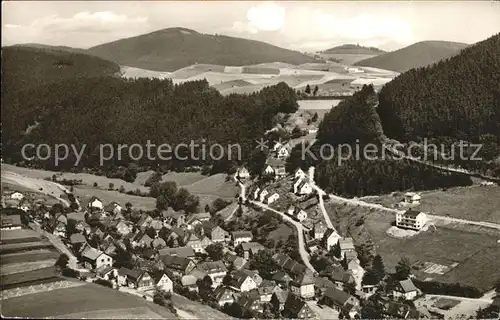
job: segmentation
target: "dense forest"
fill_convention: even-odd
[[[6,161],[50,169],[65,170],[74,169],[75,158],[71,157],[55,166],[52,155],[45,161],[22,162],[21,147],[27,143],[52,145],[59,144],[73,144],[79,148],[86,143],[86,149],[79,168],[91,168],[97,173],[111,175],[121,167],[129,168],[132,164],[137,170],[162,165],[166,169],[182,170],[187,166],[212,166],[212,172],[228,171],[238,163],[237,148],[233,150],[232,161],[226,161],[226,156],[219,161],[214,161],[208,156],[203,160],[201,144],[207,147],[216,143],[224,146],[239,143],[242,153],[241,163],[247,161],[255,141],[263,132],[272,127],[275,115],[280,112],[295,112],[298,107],[294,90],[282,83],[266,88],[255,94],[222,96],[204,80],[175,85],[169,80],[147,79],[128,80],[112,76],[94,75],[96,76],[69,77],[63,81],[54,81],[58,76],[43,78],[40,85],[29,85],[22,91],[6,90],[2,106],[3,132],[2,136],[3,152]],[[187,160],[149,160],[144,158],[133,162],[126,149],[119,160],[116,155],[101,167],[99,163],[99,145],[138,144],[145,148],[148,140],[156,145],[167,143],[173,147],[181,143],[189,144],[192,140],[201,145],[193,150],[196,156],[191,157],[186,147],[180,157],[189,156]],[[10,88],[18,83],[18,75],[6,73],[5,87]],[[128,174],[124,177],[134,178]],[[152,156],[156,157],[153,149]]]
[[[377,97],[372,86],[365,86],[351,98],[346,99],[326,114],[319,127],[317,140],[309,149],[311,153],[304,153],[306,158],[302,159],[303,150],[307,148],[298,144],[292,151],[287,163],[287,169],[291,171],[298,167],[306,168],[311,165],[316,166],[315,179],[318,184],[329,192],[333,192],[345,196],[363,196],[390,192],[400,190],[419,190],[473,184],[469,177],[457,174],[448,174],[427,166],[405,160],[395,159],[382,148],[383,133],[380,121],[376,111]],[[364,151],[368,144],[372,144],[374,152],[365,154]],[[333,147],[334,154],[331,154],[325,144]],[[352,153],[349,157],[348,146],[350,146]],[[356,149],[360,151],[358,157]]]
[[[494,160],[500,153],[500,33],[465,49],[458,55],[429,67],[414,69],[402,74],[384,86],[379,95],[379,105],[377,109],[387,136],[403,142],[414,141],[420,142],[425,138],[430,138],[435,142],[445,144],[450,151],[453,143],[462,140],[472,143],[481,143],[485,145],[480,155],[487,161]],[[465,163],[461,161],[460,165],[472,167],[480,167],[479,163]],[[497,164],[496,172],[500,175],[500,168]]]

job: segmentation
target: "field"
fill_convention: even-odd
[[[130,314],[136,315],[139,318],[149,318],[151,314],[157,314],[161,318],[172,319],[176,317],[165,308],[159,306],[145,300],[129,294],[121,293],[115,290],[92,284],[86,284],[82,286],[55,290],[48,292],[37,293],[9,299],[2,301],[2,315],[10,317],[52,317],[78,314],[78,317],[86,318],[90,317],[97,318],[107,318],[114,313],[114,309],[120,309],[119,314],[128,319],[127,312],[122,309],[131,309]],[[138,315],[133,311],[143,307],[144,314]]]
[[[351,65],[359,61],[370,58],[375,56],[377,55],[357,54],[331,54],[324,53],[320,54],[320,56],[325,59],[334,58],[332,59],[340,60],[340,62],[344,64]]]
[[[124,204],[130,202],[135,208],[146,210],[153,210],[155,207],[155,199],[148,197],[140,197],[107,190],[110,183],[113,183],[115,190],[123,185],[126,191],[132,191],[138,189],[142,192],[148,192],[149,188],[142,185],[153,172],[140,173],[134,183],[130,183],[120,179],[115,179],[84,173],[63,173],[43,170],[24,168],[11,165],[2,164],[2,183],[4,183],[4,176],[9,178],[9,182],[13,185],[26,185],[27,181],[33,187],[29,190],[37,190],[39,185],[43,185],[45,191],[47,189],[46,185],[55,186],[60,190],[59,184],[47,181],[43,179],[56,174],[58,179],[71,179],[82,180],[83,185],[78,185],[74,187],[74,193],[79,200],[84,203],[93,196],[99,197],[105,203],[113,201]],[[206,204],[210,204],[216,199],[220,197],[226,200],[233,200],[238,191],[237,187],[232,180],[226,181],[226,176],[222,174],[210,176],[205,176],[195,172],[188,172],[182,173],[170,172],[162,176],[163,181],[175,181],[179,187],[184,187],[200,198],[200,207],[203,208]],[[94,182],[98,184],[98,188],[93,187]],[[59,196],[61,191],[56,195]]]
[[[445,191],[439,190],[425,191],[421,193],[422,199],[420,205],[416,206],[416,209],[421,211],[430,212],[435,215],[447,216],[476,221],[484,221],[496,223],[500,223],[500,186],[495,185],[491,186],[478,186],[450,188]],[[391,207],[402,199],[401,194],[387,195],[363,198],[367,202],[379,203],[387,207]]]
[[[1,265],[14,264],[24,263],[50,259],[56,259],[59,257],[59,253],[55,252],[36,252],[34,253],[30,252],[20,254],[8,254],[2,255],[2,258],[0,262]]]
[[[230,316],[208,306],[200,303],[191,301],[184,297],[179,295],[172,295],[172,301],[175,307],[187,312],[187,313],[191,314],[199,319],[232,319]]]
[[[500,245],[496,243],[500,236],[499,232],[496,236],[480,233],[470,232],[443,227],[431,228],[411,238],[396,238],[388,236],[386,232],[395,219],[393,214],[373,209],[369,209],[351,206],[336,205],[327,203],[327,212],[341,234],[349,234],[357,244],[364,243],[370,238],[375,245],[376,252],[382,256],[387,269],[392,273],[400,258],[407,257],[413,265],[418,262],[429,262],[445,266],[450,266],[455,263],[459,265],[443,275],[418,273],[423,279],[432,278],[447,282],[457,282],[472,285],[484,291],[490,288],[500,276],[500,269],[498,269],[498,256],[500,252]],[[364,216],[364,222],[356,226],[357,222]],[[479,272],[479,265],[484,272]]]
[[[16,230],[2,230],[0,234],[1,234],[1,242],[4,243],[15,241],[26,242],[25,239],[32,238],[39,238],[39,234],[34,231],[30,229],[20,229]]]
[[[339,100],[299,100],[297,101],[299,105],[299,110],[329,110],[332,108],[337,106],[342,100],[338,99]]]

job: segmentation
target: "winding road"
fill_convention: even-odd
[[[250,200],[250,204],[251,203],[262,208],[273,212],[282,215],[283,219],[288,221],[294,225],[297,230],[298,244],[298,249],[301,257],[306,267],[315,274],[317,273],[316,271],[310,262],[310,258],[309,254],[306,249],[304,237],[304,231],[308,231],[300,222],[296,221],[289,216],[282,212],[276,210],[266,205],[256,201]]]

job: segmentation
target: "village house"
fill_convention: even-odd
[[[283,160],[289,157],[292,148],[290,144],[288,143],[285,144],[279,147],[276,153],[276,157],[279,159]]]
[[[212,215],[208,212],[205,212],[201,213],[194,213],[189,216],[186,221],[186,223],[190,229],[195,226],[201,224],[210,220],[211,216]]]
[[[421,196],[419,194],[412,192],[408,192],[403,195],[403,200],[401,201],[405,204],[412,205],[417,205],[419,204],[421,200]]]
[[[224,257],[224,259],[226,266],[231,267],[231,266],[236,270],[238,270],[242,268],[247,262],[247,260],[243,258],[236,255],[234,255],[228,252]]]
[[[27,212],[32,209],[31,203],[26,200],[27,199],[22,199],[19,203],[18,208],[21,210],[25,212]]]
[[[104,265],[94,271],[97,278],[102,280],[111,281],[117,278],[118,274],[118,270],[108,265]]]
[[[244,167],[240,167],[237,171],[236,173],[236,177],[240,179],[246,179],[250,177],[250,174],[248,170]]]
[[[355,281],[353,277],[350,273],[338,271],[334,271],[329,275],[329,279],[335,284],[337,288],[342,289],[345,283],[354,283],[354,281]]]
[[[110,223],[108,227],[113,230],[116,230],[117,233],[123,236],[128,234],[132,231],[132,227],[126,222],[125,221],[120,219],[121,220],[115,220]]]
[[[274,309],[279,311],[279,312],[283,311],[284,307],[285,304],[289,294],[290,294],[289,291],[277,291],[272,294],[270,302]]]
[[[429,312],[424,308],[419,308],[419,310],[407,304],[394,301],[389,301],[384,309],[384,315],[390,318],[399,319],[431,319]]]
[[[264,249],[264,246],[261,244],[257,242],[246,242],[248,243],[243,243],[241,244],[241,248],[243,253],[243,257],[248,260],[248,259],[259,251]]]
[[[104,265],[113,266],[113,259],[109,256],[103,252],[94,248],[87,246],[81,254],[81,260],[84,264],[85,268],[93,270],[97,269]]]
[[[228,288],[222,286],[218,286],[214,291],[213,294],[213,298],[217,304],[221,307],[222,307],[226,304],[230,304],[234,302],[233,293],[233,291]]]
[[[174,248],[164,248],[158,251],[160,256],[168,255],[173,256],[177,256],[183,258],[194,259],[196,255],[194,250],[190,247],[178,247]]]
[[[305,178],[306,177],[306,173],[300,168],[299,168],[295,171],[294,176],[294,178],[300,180]]]
[[[139,229],[143,231],[146,229],[150,227],[150,225],[153,220],[154,219],[150,216],[146,214],[142,214],[140,218],[137,222],[136,225]]]
[[[262,201],[266,204],[271,204],[277,200],[278,200],[280,196],[279,195],[278,193],[274,193],[272,194],[268,194],[264,197],[264,201]]]
[[[182,228],[178,227],[173,227],[170,229],[170,233],[167,238],[167,244],[172,241],[172,245],[173,247],[180,246],[186,246],[186,242],[188,241],[190,234],[188,231]]]
[[[321,296],[323,296],[328,288],[335,287],[336,285],[326,277],[314,277],[315,287],[316,293],[320,295]]]
[[[341,253],[341,257],[344,257],[347,252],[355,252],[355,248],[353,243],[353,239],[351,238],[341,238],[340,240],[339,238],[338,245],[339,243]]]
[[[123,267],[118,270],[118,286],[127,286],[139,290],[145,291],[154,289],[155,283],[152,277],[147,271],[138,269],[133,269],[133,270]]]
[[[183,275],[181,279],[181,284],[183,288],[187,288],[189,291],[194,292],[198,292],[197,280],[198,280],[195,276],[191,275]]]
[[[133,238],[131,242],[131,243],[134,248],[137,247],[150,247],[153,240],[146,232],[140,231],[142,232],[138,232]]]
[[[16,230],[21,229],[22,224],[21,222],[21,218],[19,214],[15,214],[13,215],[3,215],[0,217],[1,219],[1,230]]]
[[[206,262],[198,264],[197,269],[203,272],[211,278],[213,287],[217,287],[221,284],[223,279],[226,275],[228,270],[227,269],[225,265],[222,261],[215,261],[213,262]]]
[[[92,212],[96,210],[103,210],[103,202],[98,198],[94,196],[88,201],[87,208]]]
[[[254,270],[242,269],[241,271],[248,275],[249,276],[253,279],[257,286],[257,287],[260,286],[263,281],[262,277],[259,275],[258,271]]]
[[[313,239],[313,240],[307,242],[307,249],[312,253],[316,252],[320,247],[321,241],[317,239]]]
[[[192,259],[183,258],[178,256],[160,255],[160,259],[163,263],[165,267],[171,271],[173,275],[177,277],[181,277],[185,275],[190,273],[196,266]]]
[[[313,279],[306,273],[304,273],[293,280],[289,282],[290,289],[292,293],[305,299],[309,299],[314,297],[315,294],[314,283]]]
[[[301,222],[307,219],[307,212],[302,209],[296,206],[292,214],[293,218],[294,218],[300,222]]]
[[[286,272],[291,275],[296,276],[298,276],[306,272],[307,268],[302,264],[299,263],[285,254],[277,253],[273,256],[273,258],[278,265],[280,267]]]
[[[393,297],[397,299],[399,298],[403,298],[407,300],[411,300],[415,299],[418,294],[418,290],[410,279],[405,279],[407,280],[399,281],[398,283],[394,289],[393,292]]]
[[[294,184],[293,187],[293,192],[297,195],[307,195],[312,193],[313,191],[311,184],[304,179],[299,178]]]
[[[230,240],[229,233],[217,225],[215,225],[209,222],[206,222],[202,224],[202,228],[204,235],[205,235],[214,243],[222,243],[227,242]]]
[[[286,272],[282,271],[278,271],[273,275],[272,280],[274,281],[282,287],[288,287],[289,282],[292,280],[291,278]]]
[[[320,220],[314,223],[314,224],[311,232],[314,239],[319,239],[319,240],[323,239],[325,233],[327,229],[326,225],[325,224],[322,220]]]
[[[180,227],[185,224],[186,216],[184,211],[183,210],[175,212],[170,206],[167,210],[162,211],[161,216],[162,214],[163,222],[175,227]]]
[[[259,196],[258,200],[261,202],[263,202],[266,197],[269,193],[267,190],[263,189],[259,194]]]
[[[419,231],[424,227],[427,221],[427,217],[425,213],[410,209],[404,212],[396,212],[396,226],[402,228],[414,230]]]
[[[66,235],[66,223],[63,222],[62,219],[57,219],[55,218],[50,221],[49,222],[46,229],[54,235],[58,237],[64,238]]]
[[[283,316],[290,319],[307,319],[315,317],[315,315],[304,300],[297,296],[292,293],[289,293],[283,309]]]
[[[246,293],[241,295],[239,299],[238,298],[237,303],[241,308],[243,310],[250,314],[254,315],[263,312],[263,307],[260,302],[258,295],[249,293]]]
[[[202,236],[202,238],[201,239],[193,233],[191,233],[191,234],[185,245],[189,247],[192,247],[195,252],[198,253],[203,253],[205,252],[205,248],[208,246],[212,243],[210,239],[206,236]]]
[[[156,232],[157,233],[164,227],[164,223],[161,220],[157,219],[153,219],[150,224],[149,227],[154,229]]]
[[[339,234],[333,229],[327,229],[325,233],[323,241],[324,241],[325,248],[329,251],[336,245],[341,238]]]
[[[253,238],[253,235],[251,231],[233,231],[232,234],[233,244],[235,247],[242,243],[251,242]]]
[[[71,235],[69,241],[71,244],[71,245],[76,252],[78,252],[82,245],[83,245],[88,242],[87,241],[85,237],[81,234],[77,233]]]
[[[122,208],[117,202],[113,201],[104,207],[104,211],[112,215],[115,215],[121,213],[122,209]]]
[[[349,313],[352,309],[352,308],[357,306],[358,302],[356,298],[345,292],[341,290],[334,288],[328,288],[325,293],[322,299],[320,300],[322,304],[324,304],[328,306],[336,311],[341,312],[345,312]]]
[[[263,303],[266,303],[271,301],[272,296],[274,293],[284,291],[275,283],[277,282],[267,280],[263,280],[262,282],[257,289],[258,292],[260,297],[260,301]]]
[[[151,244],[154,249],[161,249],[166,247],[166,241],[161,238],[157,236],[156,236],[154,240],[153,240]]]
[[[8,195],[9,198],[15,200],[19,201],[23,200],[24,196],[24,194],[18,191],[15,191],[9,194]]]
[[[164,292],[168,292],[173,293],[173,282],[168,276],[166,273],[160,272],[160,273],[153,275],[154,284],[157,289]]]
[[[256,288],[258,286],[257,285],[253,278],[242,270],[238,270],[234,272],[233,271],[230,287],[239,292],[246,292]]]
[[[271,158],[266,161],[266,164],[264,168],[264,174],[273,176],[276,178],[282,177],[286,175],[285,163],[282,159]]]

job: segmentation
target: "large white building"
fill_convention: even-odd
[[[396,226],[402,228],[410,229],[419,231],[424,227],[427,221],[427,217],[425,213],[410,209],[404,212],[398,212],[396,215]]]

